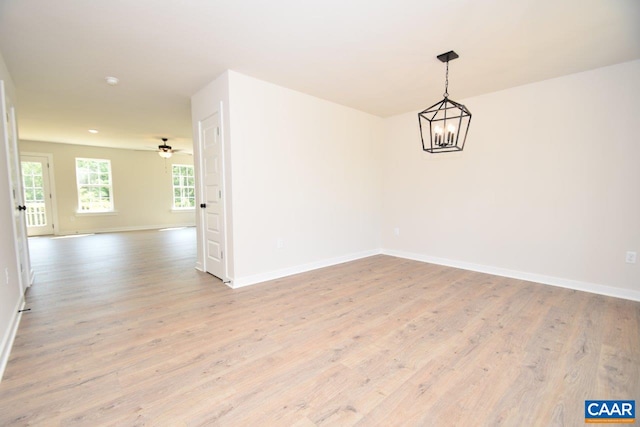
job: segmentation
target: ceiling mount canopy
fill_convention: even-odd
[[[454,60],[460,56],[454,51],[450,51],[436,56],[440,61],[446,63],[445,89],[442,100],[422,111],[418,113],[420,130],[423,150],[432,153],[451,152],[463,150],[467,135],[471,118],[471,113],[465,106],[450,99],[449,100],[448,86],[449,61]]]

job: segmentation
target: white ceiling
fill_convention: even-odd
[[[166,136],[174,147],[191,150],[190,96],[226,70],[230,69],[383,117],[424,108],[442,98],[445,66],[434,57],[453,48],[461,57],[450,64],[450,96],[456,100],[541,80],[640,58],[640,0],[627,0],[181,0],[0,0],[0,48],[17,88],[20,139],[135,148],[154,147]],[[104,76],[117,76],[121,83],[113,88],[105,83]],[[100,130],[99,135],[88,134],[90,127]]]

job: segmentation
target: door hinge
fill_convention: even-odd
[[[220,129],[218,126],[216,129],[217,136],[220,136]]]
[[[221,197],[221,190],[219,190],[219,200]]]
[[[224,253],[225,252],[221,251],[221,260],[224,259]]]

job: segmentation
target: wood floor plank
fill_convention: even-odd
[[[27,306],[33,310],[24,314],[0,389],[0,425],[92,426],[103,425],[239,426],[432,425],[516,426],[527,425],[584,426],[584,399],[640,399],[640,303],[380,255],[232,291],[213,276],[195,271],[195,230],[151,231],[107,234],[63,239],[39,238],[29,240],[37,279],[27,295]]]

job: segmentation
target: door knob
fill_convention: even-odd
[[[22,205],[18,205],[17,209],[20,211],[26,211],[27,207],[26,209],[26,206]]]
[[[200,206],[202,208],[206,208],[207,204],[206,206],[206,203],[201,203]]]

